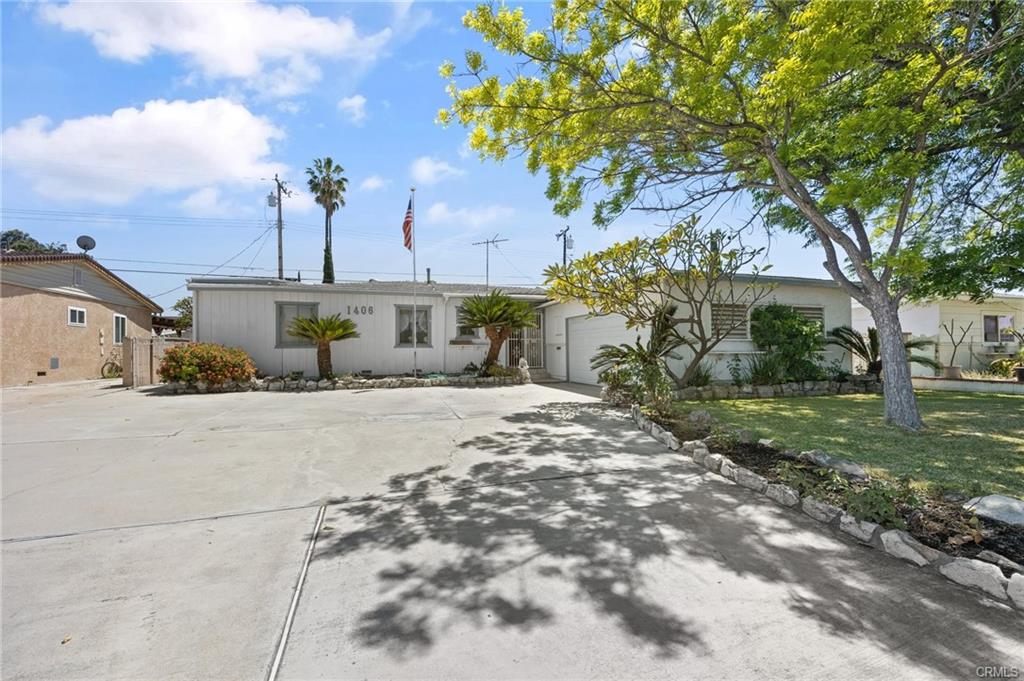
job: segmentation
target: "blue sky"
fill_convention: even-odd
[[[215,273],[272,276],[276,271],[275,211],[265,205],[275,171],[300,191],[306,185],[303,170],[314,157],[330,155],[344,166],[350,183],[346,206],[334,218],[334,256],[338,280],[408,279],[412,263],[401,242],[400,227],[411,185],[417,186],[418,265],[443,281],[483,282],[485,252],[471,243],[498,234],[510,240],[490,254],[492,284],[539,284],[543,268],[562,255],[553,233],[570,224],[577,255],[638,234],[658,232],[656,218],[632,213],[604,231],[592,227],[587,209],[567,220],[554,216],[543,194],[544,178],[530,176],[520,159],[500,165],[466,152],[464,129],[435,125],[436,111],[449,102],[437,69],[446,58],[458,62],[465,49],[486,49],[478,37],[460,25],[469,5],[450,3],[314,3],[310,5],[130,3],[104,5],[3,3],[3,227],[26,230],[40,240],[73,243],[80,233],[96,238],[95,257],[166,308],[184,294],[185,273]],[[318,280],[321,259],[323,213],[305,193],[285,201],[285,265],[288,275]],[[774,274],[826,277],[819,250],[803,248],[800,238],[785,236],[770,243]],[[743,205],[708,218],[725,225],[738,224],[745,216]],[[530,4],[527,12],[538,24],[547,18],[547,4]],[[749,239],[764,245],[763,234]]]

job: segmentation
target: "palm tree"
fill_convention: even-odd
[[[306,172],[308,176],[308,186],[317,203],[325,209],[325,241],[323,275],[323,283],[335,283],[332,250],[332,217],[334,212],[345,205],[344,193],[347,189],[348,179],[341,174],[345,171],[341,166],[334,163],[331,157],[326,157],[322,159],[314,159],[312,167],[307,167]]]
[[[862,360],[866,364],[868,373],[881,375],[882,369],[878,332],[874,327],[868,328],[867,339],[851,326],[840,326],[833,328],[829,333],[825,343],[841,347]],[[933,340],[923,339],[903,341],[908,362],[927,366],[936,370],[942,370],[942,365],[932,358],[925,355],[912,354],[912,351],[926,348],[935,344]]]
[[[535,312],[528,302],[513,299],[496,288],[486,295],[478,295],[469,297],[464,300],[458,312],[458,324],[465,327],[482,328],[490,343],[489,349],[481,370],[485,370],[497,361],[502,345],[515,329],[536,327]]]
[[[339,314],[335,314],[324,318],[312,317],[297,317],[293,319],[287,332],[294,337],[307,339],[315,343],[317,347],[317,362],[320,379],[329,378],[332,373],[331,342],[355,338],[359,337],[355,323],[349,318],[342,319]]]

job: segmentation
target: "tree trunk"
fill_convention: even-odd
[[[884,414],[886,423],[913,430],[917,430],[924,427],[918,408],[911,380],[910,370],[897,311],[898,303],[890,297],[888,293],[871,296],[871,311],[878,334],[884,379]]]
[[[505,341],[510,334],[510,330],[506,329],[498,331],[492,327],[485,327],[485,333],[490,342],[490,346],[484,362],[484,367],[487,367],[497,362],[502,346]]]
[[[325,210],[325,246],[324,253],[323,274],[322,283],[335,283],[334,275],[333,258],[331,248],[331,213]]]
[[[320,379],[330,378],[332,372],[332,363],[330,342],[317,342],[317,362]]]
[[[673,377],[678,387],[683,388],[688,387],[690,381],[702,362],[714,347],[712,347],[695,350],[693,359],[687,365],[682,375],[676,378],[669,371],[669,375]]]

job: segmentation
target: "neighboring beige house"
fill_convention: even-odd
[[[898,310],[903,332],[909,338],[927,338],[938,342],[932,351],[937,360],[944,365],[950,365],[953,345],[943,325],[952,329],[955,339],[959,340],[963,331],[968,331],[956,354],[955,363],[963,368],[980,371],[986,369],[993,360],[1015,354],[1020,348],[1014,336],[1006,330],[1011,328],[1020,329],[1024,324],[1024,295],[1000,294],[977,304],[967,299],[940,300],[904,305]],[[867,309],[854,302],[852,314],[854,328],[863,333],[874,324]],[[921,365],[911,364],[913,376],[933,376],[935,371]]]
[[[120,364],[124,337],[150,336],[152,315],[162,311],[158,305],[86,254],[25,254],[3,253],[0,259],[0,385],[9,386],[98,378],[105,363],[110,359]]]

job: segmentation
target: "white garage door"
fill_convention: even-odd
[[[609,315],[600,317],[592,317],[580,316],[567,319],[568,381],[595,385],[598,384],[597,372],[590,367],[591,360],[600,346],[606,344],[617,345],[623,343],[636,343],[637,332],[626,329],[625,320],[621,315]]]

